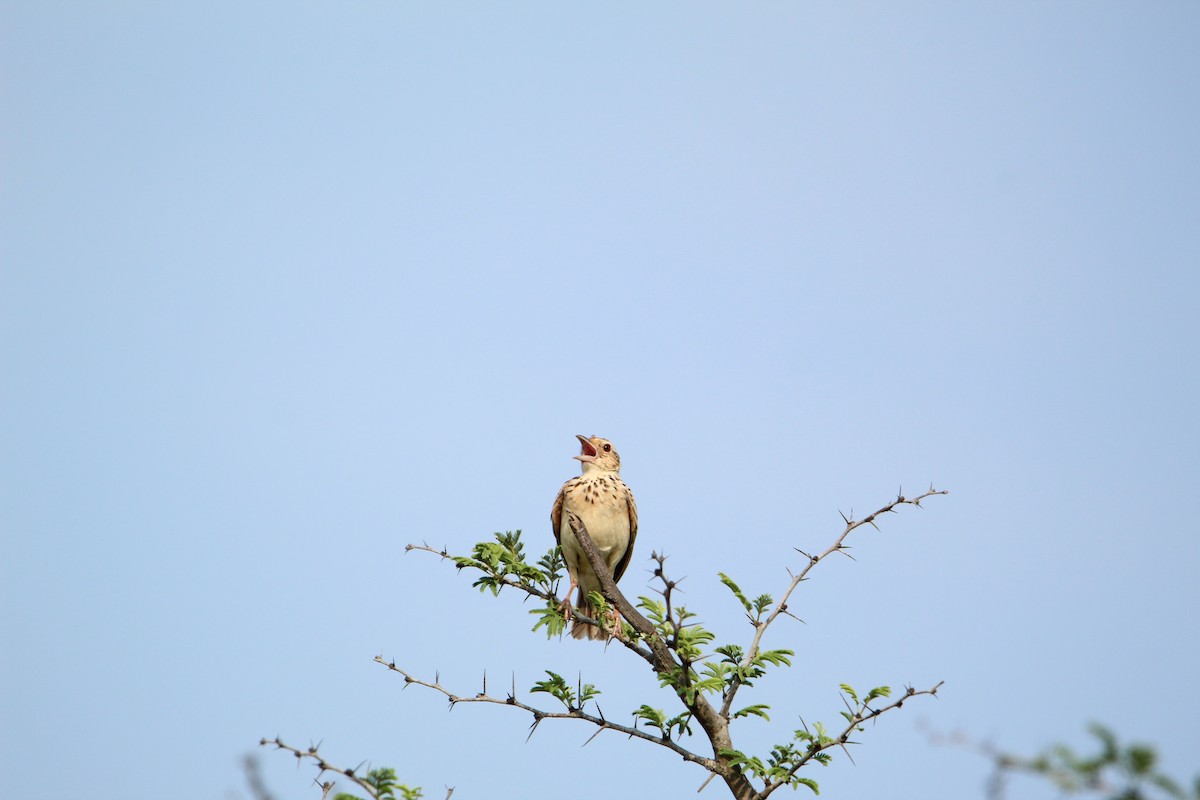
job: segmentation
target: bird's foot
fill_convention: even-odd
[[[573,608],[571,598],[579,585],[575,580],[571,580],[568,588],[565,594],[564,598],[559,607],[563,615],[565,620],[571,620],[573,613]]]
[[[606,623],[608,629],[609,637],[614,636],[618,638],[622,638],[623,630],[623,620],[618,610],[612,609],[608,613]]]

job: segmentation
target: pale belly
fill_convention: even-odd
[[[599,590],[600,586],[568,522],[566,511],[571,511],[579,516],[611,571],[625,554],[630,539],[630,524],[628,510],[624,502],[590,502],[584,499],[584,491],[577,489],[564,496],[563,513],[560,528],[560,537],[564,558],[573,577],[577,579],[585,593]]]

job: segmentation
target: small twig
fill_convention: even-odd
[[[881,515],[893,512],[899,505],[913,505],[919,507],[922,500],[931,496],[948,494],[948,490],[935,490],[931,484],[929,490],[914,498],[906,498],[901,492],[896,499],[860,520],[841,514],[845,524],[844,529],[834,542],[818,555],[810,555],[799,551],[808,558],[807,563],[797,572],[793,574],[789,585],[775,605],[774,609],[762,623],[757,626],[754,637],[741,663],[743,667],[748,667],[759,654],[763,636],[770,625],[782,614],[787,613],[787,602],[793,592],[815,566],[831,554],[840,552],[846,555],[844,541],[851,532],[864,525],[876,527],[875,520]],[[735,681],[726,694],[720,710],[722,716],[728,718],[736,693],[742,685],[740,681]]]
[[[323,799],[327,796],[333,787],[333,782],[321,782],[320,778],[324,773],[328,772],[343,776],[351,781],[368,794],[373,800],[377,800],[378,793],[374,786],[357,776],[355,771],[363,765],[352,769],[348,769],[336,766],[319,754],[318,749],[319,745],[312,746],[305,750],[301,750],[282,741],[279,737],[270,739],[264,738],[260,740],[260,746],[272,746],[292,753],[296,758],[298,762],[306,758],[314,761],[318,769],[317,777],[313,780],[323,789]]]
[[[918,690],[909,687],[902,696],[890,704],[872,709],[861,702],[851,715],[850,719],[842,732],[822,747],[811,749],[793,764],[786,775],[774,781],[768,782],[764,789],[758,794],[758,799],[763,800],[782,786],[789,785],[790,779],[819,753],[837,745],[845,751],[845,745],[854,743],[848,737],[865,721],[902,706],[909,698],[922,695],[936,696],[938,691],[944,682],[939,682],[928,690]]]

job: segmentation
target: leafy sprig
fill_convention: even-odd
[[[548,680],[536,682],[530,691],[534,693],[547,693],[559,700],[570,711],[581,710],[587,702],[592,700],[601,693],[593,684],[583,684],[581,677],[574,689],[562,676],[549,670],[544,671],[550,676]]]

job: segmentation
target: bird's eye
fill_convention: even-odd
[[[611,445],[607,443],[603,445],[603,450],[607,452],[607,451],[611,451]]]

